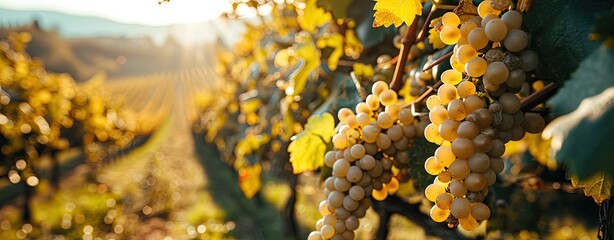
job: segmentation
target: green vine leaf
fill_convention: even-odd
[[[324,160],[324,155],[327,150],[331,149],[331,140],[334,133],[335,121],[333,115],[329,113],[325,113],[321,115],[313,115],[309,118],[304,130],[300,133],[293,137],[292,141],[288,147],[288,151],[290,154],[290,161],[293,167],[293,173],[298,174],[307,171],[312,171],[322,167]]]
[[[612,180],[611,175],[601,172],[593,175],[583,180],[579,180],[578,176],[571,176],[570,178],[573,188],[582,188],[586,196],[589,196],[593,198],[597,204],[601,203],[605,200],[611,198]]]

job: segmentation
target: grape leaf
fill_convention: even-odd
[[[591,52],[599,46],[599,43],[589,41],[588,38],[594,19],[594,14],[605,9],[611,9],[614,4],[611,0],[595,0],[591,1],[575,0],[549,0],[547,1],[533,1],[530,11],[525,15],[523,24],[531,35],[531,48],[536,50],[539,55],[540,65],[537,70],[537,75],[543,78],[551,79],[558,83],[569,78],[569,76],[578,66],[581,61]],[[554,7],[557,11],[552,11]]]
[[[330,70],[335,71],[337,68],[340,59],[343,55],[344,38],[341,34],[334,32],[336,33],[326,34],[324,35],[317,40],[316,45],[320,48],[324,48],[329,47],[334,49],[330,54],[328,58],[328,66]]]
[[[553,113],[558,116],[569,113],[578,107],[583,99],[593,96],[601,92],[605,89],[614,85],[614,67],[614,50],[601,47],[595,51],[581,63],[577,70],[572,74],[571,79],[566,82],[556,95],[551,98],[549,102],[553,108]]]
[[[293,137],[292,141],[288,147],[288,151],[290,154],[290,161],[293,167],[293,173],[298,174],[307,171],[312,171],[317,169],[323,165],[324,155],[330,147],[331,139],[334,133],[335,121],[333,115],[329,113],[324,113],[321,115],[313,115],[309,118],[304,130],[300,133]]]
[[[353,7],[348,9],[347,17],[356,20],[356,26],[355,30],[358,38],[366,50],[373,47],[382,47],[379,45],[383,40],[388,39],[392,40],[393,37],[398,34],[397,29],[393,28],[372,28],[374,10],[368,11],[363,10],[366,9],[373,9],[375,2],[373,1],[355,1],[352,5]]]
[[[291,81],[290,82],[289,86],[286,90],[286,94],[292,96],[296,96],[300,94],[304,89],[309,76],[312,74],[316,74],[317,76],[318,71],[317,70],[320,64],[320,55],[314,43],[313,39],[310,34],[303,32],[304,33],[299,33],[300,39],[297,44],[294,48],[295,57],[299,59],[298,63],[296,67],[292,72],[289,77]]]
[[[409,25],[413,22],[415,17],[422,14],[422,8],[421,1],[417,0],[376,0],[376,3],[374,7],[375,12],[373,16],[374,16],[373,27],[378,27],[383,26],[388,27],[391,25],[395,25],[395,27],[399,27],[404,23]]]
[[[317,2],[318,6],[322,7],[333,14],[335,18],[340,19],[342,19],[346,17],[348,8],[353,1],[354,0],[337,0],[333,1],[327,0],[318,0]]]
[[[322,26],[331,20],[331,15],[322,8],[319,8],[316,4],[316,0],[307,0],[305,3],[306,5],[304,9],[297,8],[298,15],[297,19],[300,26],[303,30],[315,33],[317,32],[317,27]]]
[[[571,176],[570,178],[573,188],[582,188],[586,196],[589,196],[593,198],[597,204],[601,204],[604,200],[609,199],[611,195],[612,183],[612,179],[610,175],[603,172],[599,172],[583,180],[579,180],[578,176]]]
[[[261,180],[260,178],[262,170],[262,166],[259,164],[253,164],[255,165],[244,167],[239,170],[239,184],[242,191],[247,198],[251,199],[254,195],[260,191],[261,187]]]
[[[614,141],[611,136],[614,131],[614,125],[611,123],[614,118],[614,87],[610,87],[600,94],[596,96],[585,99],[575,112],[559,117],[551,122],[543,132],[543,136],[548,139],[552,139],[552,147],[556,161],[564,163],[568,167],[568,171],[582,180],[599,172],[604,171],[610,173],[614,172],[614,151]]]

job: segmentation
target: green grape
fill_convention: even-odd
[[[504,113],[511,114],[515,113],[520,110],[520,100],[515,94],[511,93],[504,93],[504,94],[500,96],[498,100],[502,107],[502,110]],[[511,121],[512,123],[509,125],[513,124],[513,117]]]
[[[458,127],[460,123],[457,121],[450,119],[445,119],[439,127],[439,132],[442,138],[450,142],[457,138],[457,133]]]
[[[475,218],[472,217],[471,214],[468,215],[462,218],[459,218],[459,224],[461,227],[467,231],[472,231],[476,229],[478,225],[478,224]]]
[[[460,46],[457,51],[456,54],[457,59],[462,63],[466,63],[470,60],[478,56],[476,49],[469,44],[465,44]]]
[[[341,192],[345,192],[349,190],[352,185],[346,178],[342,177],[336,177],[333,184],[335,189],[334,190]]]
[[[403,131],[400,125],[394,125],[393,126],[389,128],[386,132],[386,133],[393,142],[395,142],[400,141],[403,137]]]
[[[430,216],[433,221],[438,222],[443,222],[448,218],[450,214],[450,210],[445,209],[445,210],[440,208],[436,205],[435,205],[431,208],[430,212]]]
[[[510,10],[502,15],[501,20],[503,20],[506,24],[508,29],[516,29],[520,28],[522,24],[523,18],[520,12],[514,10]]]
[[[361,144],[354,144],[350,149],[351,156],[355,159],[359,159],[363,157],[365,154],[365,147]]]
[[[465,82],[461,82],[457,87],[457,94],[462,98],[466,98],[476,93],[476,87],[474,83],[469,81],[463,81]]]
[[[508,8],[510,4],[510,0],[490,0],[490,5],[494,10],[498,11],[502,11]]]
[[[330,206],[336,209],[341,207],[343,202],[344,194],[340,192],[336,191],[331,191],[329,195],[328,193],[328,197],[327,200]]]
[[[476,192],[480,191],[484,188],[486,187],[486,183],[482,174],[478,173],[471,173],[464,181],[465,186],[469,191]]]
[[[307,239],[310,240],[323,240],[323,238],[320,232],[318,231],[311,231],[313,232],[309,232],[311,233],[309,234]]]
[[[447,113],[450,119],[458,121],[462,121],[466,116],[465,106],[462,100],[458,99],[454,99],[448,104]]]
[[[448,210],[451,208],[452,201],[454,200],[454,196],[452,194],[448,193],[442,193],[437,197],[435,202],[437,206],[441,209]]]
[[[345,222],[347,230],[351,230],[352,231],[357,229],[359,225],[359,221],[358,217],[351,215],[345,220]]]
[[[485,204],[478,202],[477,203],[473,203],[471,207],[471,214],[476,220],[480,221],[488,219],[490,216],[490,209]]]
[[[485,59],[481,57],[475,57],[467,62],[465,65],[465,71],[469,76],[474,77],[481,77],[485,73],[488,66],[488,65]]]
[[[324,161],[326,165],[327,166],[331,168],[336,160],[335,155],[335,151],[329,151],[325,154],[324,159]]]
[[[345,123],[346,123],[348,115],[349,116],[354,115],[354,114],[351,109],[347,108],[343,108],[339,110],[337,116],[340,122]]]
[[[428,125],[427,126],[425,129],[424,135],[427,141],[437,144],[441,144],[444,140],[439,133],[438,127],[436,124],[432,123]]]
[[[375,111],[379,108],[380,104],[378,96],[374,95],[375,94],[372,94],[368,95],[365,101],[370,110]],[[379,92],[379,89],[375,89],[375,87],[374,86],[374,90],[378,90]],[[375,84],[373,85],[375,86]],[[383,91],[382,89],[381,91]],[[387,88],[387,85],[386,86]]]
[[[484,134],[480,134],[474,138],[473,139],[474,144],[476,149],[476,152],[485,153],[491,150],[492,146],[492,140],[488,135]]]
[[[379,98],[380,94],[386,90],[390,89],[389,88],[387,84],[383,81],[376,81],[372,86],[372,95]],[[374,108],[373,110],[375,110]],[[379,61],[379,58],[378,59]]]
[[[472,122],[468,121],[464,121],[459,124],[459,126],[457,130],[457,134],[459,138],[473,139],[475,137],[480,133],[480,129],[477,123]]]
[[[478,5],[478,15],[483,18],[490,14],[497,15],[501,12],[492,8],[489,0],[485,0]]]
[[[449,187],[450,192],[454,197],[459,198],[463,198],[467,193],[467,189],[461,181],[457,180],[452,180],[449,184],[448,189]]]
[[[457,43],[461,36],[460,28],[449,26],[445,26],[441,31],[440,34],[440,38],[442,42],[448,45],[453,45]]]
[[[333,237],[335,233],[335,228],[333,226],[324,224],[326,225],[323,225],[320,231],[323,238],[325,239],[329,239]]]
[[[376,143],[378,147],[384,150],[389,148],[390,147],[392,143],[390,139],[387,135],[388,134],[380,133],[377,138]]]
[[[492,147],[490,151],[487,154],[492,157],[498,157],[502,156],[505,151],[505,146],[503,142],[497,139],[493,139],[492,142]]]
[[[447,171],[451,173],[453,179],[462,180],[469,176],[470,172],[468,161],[464,159],[457,159],[453,161],[453,162],[448,169],[449,170]]]
[[[449,70],[444,71],[441,76],[441,81],[444,83],[455,85],[461,82],[462,80],[462,73],[457,71],[453,69],[449,69]]]
[[[341,134],[335,134],[333,137],[333,143],[335,148],[340,149],[344,149],[348,146],[349,142],[346,136],[345,136]]]
[[[348,195],[349,196],[345,196],[343,203],[343,207],[347,210],[349,211],[353,211],[357,209],[359,207],[359,203],[358,202],[354,200]]]
[[[475,152],[475,145],[474,145],[472,140],[464,138],[456,138],[452,143],[451,147],[452,151],[458,158],[467,159],[472,156]]]
[[[458,218],[462,218],[470,214],[471,210],[471,203],[466,198],[462,197],[457,197],[452,201],[451,208],[451,212],[454,217]]]
[[[399,111],[398,118],[401,124],[406,125],[410,125],[414,121],[414,117],[411,110],[406,108],[404,108]]]
[[[476,95],[477,94],[473,94],[466,97],[463,101],[464,105],[466,114],[471,114],[476,111],[483,108],[485,104],[483,99]]]
[[[428,200],[432,202],[435,202],[436,198],[441,194],[446,192],[446,190],[444,186],[443,185],[435,184],[430,184],[425,190],[425,194]]]
[[[360,167],[364,170],[370,170],[374,168],[376,163],[375,164],[376,160],[370,155],[365,155],[359,160],[360,164]]]
[[[520,88],[525,81],[526,76],[525,72],[521,69],[515,69],[517,70],[510,71],[507,79],[505,82],[506,85],[511,88]]]
[[[347,172],[347,176],[346,176],[349,182],[355,183],[359,182],[362,178],[363,174],[362,170],[359,167],[355,166],[350,166]]]
[[[445,26],[457,27],[460,23],[460,20],[459,16],[452,12],[448,12],[444,14],[441,19],[442,20],[442,24]]]
[[[369,115],[365,113],[358,113],[356,116],[356,120],[360,127],[364,127],[368,125],[371,121],[371,119]]]
[[[444,83],[439,87],[438,92],[438,96],[440,100],[443,104],[446,104],[455,99],[456,99],[457,95],[456,88],[454,85],[450,84],[446,84]]]
[[[429,116],[430,121],[434,124],[436,125],[440,125],[444,120],[449,118],[448,114],[448,110],[444,107],[442,106],[438,106],[436,107],[430,111]]]
[[[435,158],[435,157],[432,156],[427,159],[424,164],[425,164],[425,170],[431,175],[437,175],[442,171],[444,170],[443,166],[440,165]]]
[[[443,104],[437,95],[432,95],[428,97],[426,101],[427,108],[430,110],[434,109],[436,106],[443,105]]]
[[[523,50],[527,47],[529,39],[527,33],[519,29],[511,29],[508,33],[503,42],[504,47],[511,52],[519,52]]]
[[[437,161],[441,166],[445,167],[449,167],[456,158],[456,156],[454,155],[450,146],[443,146],[443,145],[438,147],[438,148],[435,152],[435,157]]]
[[[349,168],[350,168],[350,164],[348,160],[344,159],[340,159],[334,163],[333,168],[333,176],[340,178],[345,177]]]
[[[360,186],[354,185],[356,186],[352,186],[349,190],[349,195],[353,200],[358,201],[362,200],[365,196],[365,192],[363,188]]]
[[[492,186],[496,181],[496,174],[493,170],[489,168],[484,172],[482,173],[482,177],[483,175],[487,187],[489,186]]]
[[[523,130],[529,133],[537,134],[538,133],[542,132],[545,127],[545,120],[539,114],[531,113],[530,113],[525,114],[525,115],[521,125]]]
[[[486,24],[485,29],[486,35],[489,40],[495,42],[499,42],[503,40],[506,36],[508,32],[507,27],[507,25],[502,20],[498,19],[493,19]]]
[[[478,27],[476,23],[471,21],[466,21],[468,22],[463,23],[460,28],[461,34],[462,37],[467,38],[468,38],[469,32]]]
[[[362,133],[363,134],[362,136],[363,140],[367,143],[372,143],[376,142],[377,137],[380,132],[380,130],[376,127],[372,125],[368,125],[363,128]],[[334,143],[334,138],[333,141]]]
[[[397,101],[397,93],[393,90],[387,89],[389,90],[385,90],[380,94],[379,99],[382,105],[387,106],[389,106],[395,104]]]
[[[469,167],[472,172],[483,173],[490,169],[490,158],[486,154],[479,152],[478,152],[471,156],[468,161]]]
[[[497,85],[497,86],[505,82],[509,75],[509,71],[507,67],[504,63],[500,62],[494,62],[489,64],[484,74],[483,79],[485,83],[489,83]]]
[[[469,45],[473,47],[475,49],[480,50],[487,46],[489,41],[488,40],[485,30],[482,28],[475,28],[469,32],[468,37],[467,37]]]

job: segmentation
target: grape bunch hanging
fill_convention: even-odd
[[[425,169],[429,174],[437,176],[432,184],[425,189],[427,199],[435,203],[430,212],[431,218],[437,222],[447,221],[450,227],[459,225],[466,230],[473,230],[478,226],[478,222],[489,218],[491,209],[483,202],[488,193],[488,187],[494,184],[497,176],[504,168],[504,162],[501,157],[505,151],[505,143],[523,138],[526,132],[537,133],[544,129],[545,121],[539,114],[524,113],[520,110],[521,100],[516,94],[521,90],[528,74],[536,69],[538,62],[537,54],[527,48],[529,43],[529,35],[521,29],[523,17],[518,11],[509,10],[509,1],[490,1],[486,0],[477,7],[479,16],[475,16],[462,23],[459,16],[451,11],[441,17],[442,27],[440,34],[441,41],[449,45],[455,45],[450,61],[452,69],[444,71],[441,76],[442,85],[437,89],[437,95],[430,96],[427,100],[430,123],[425,129],[425,138],[429,141],[440,145],[432,157],[425,160]]]
[[[348,108],[340,109],[338,113],[340,124],[338,131],[333,137],[334,150],[326,153],[324,159],[326,165],[332,168],[332,175],[326,179],[324,193],[328,197],[319,204],[319,211],[324,217],[316,222],[316,230],[310,233],[308,240],[325,239],[354,239],[355,231],[359,225],[359,219],[365,216],[366,212],[371,205],[369,196],[376,200],[384,200],[388,195],[396,192],[399,187],[399,181],[393,174],[393,167],[401,167],[409,158],[407,151],[412,145],[419,128],[410,109],[403,107],[403,103],[399,102],[397,93],[389,88],[385,82],[377,81],[372,86],[372,94],[366,97],[365,102],[358,103],[355,108],[355,112]]]

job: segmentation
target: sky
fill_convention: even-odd
[[[54,11],[77,15],[81,15],[101,17],[124,23],[132,23],[150,25],[166,25],[178,23],[192,23],[199,22],[219,17],[220,14],[231,9],[230,4],[228,0],[172,0],[159,5],[157,0],[0,0],[0,8],[23,10],[37,10]]]

